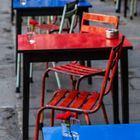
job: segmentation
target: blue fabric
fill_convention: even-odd
[[[113,124],[111,125],[86,125],[80,127],[80,140],[113,140],[140,140],[140,124]],[[61,127],[45,127],[43,128],[44,140],[62,140],[61,129]]]
[[[52,7],[56,8],[54,7],[64,7],[64,6],[67,2],[71,2],[75,0],[27,0],[26,6],[25,4],[24,6],[20,4],[20,0],[13,0],[13,7],[14,9],[21,8],[41,8]],[[92,5],[86,0],[84,0],[78,3],[80,4],[77,6],[86,6],[91,7]]]

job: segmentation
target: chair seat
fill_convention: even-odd
[[[55,24],[40,24],[36,25],[36,27],[48,30],[55,30],[59,31],[60,26]]]
[[[32,25],[38,28],[50,31],[59,31],[60,27],[61,26],[53,23],[47,24],[39,24],[37,20],[31,19],[30,21],[30,25]],[[63,27],[63,31],[69,31],[69,28],[65,27],[64,29]]]
[[[94,68],[88,67],[81,65],[78,63],[68,63],[70,64],[66,64],[62,65],[49,68],[49,69],[54,71],[63,73],[72,75],[77,76],[85,76],[92,75],[96,74],[96,75],[100,74],[104,74],[105,71],[102,69],[98,68]]]
[[[98,100],[99,94],[100,93],[94,92],[81,92],[77,90],[73,90],[61,89],[62,90],[57,90],[54,94],[54,95],[50,101],[47,105],[52,106],[56,106],[59,107],[57,108],[62,107],[60,108],[65,107],[63,108],[67,107],[75,109],[80,109],[81,111],[86,110],[87,113],[88,109],[90,111],[94,105],[95,105],[97,100]]]

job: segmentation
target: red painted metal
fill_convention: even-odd
[[[78,113],[83,113],[85,117],[87,124],[91,124],[90,119],[88,114],[93,113],[94,113],[100,109],[102,106],[103,114],[104,112],[104,117],[106,121],[107,124],[108,122],[108,120],[105,108],[103,102],[104,95],[107,94],[106,91],[110,92],[112,88],[114,77],[116,73],[117,68],[119,59],[120,59],[122,50],[122,46],[124,41],[124,35],[118,44],[118,45],[112,48],[110,54],[105,70],[105,74],[104,75],[103,80],[101,83],[101,89],[97,92],[88,92],[76,90],[66,90],[60,89],[62,90],[57,90],[51,100],[51,102],[55,101],[55,105],[51,105],[50,102],[44,106],[40,108],[38,113],[37,116],[36,124],[35,139],[33,140],[38,140],[38,137],[39,129],[38,129],[40,117],[42,113],[43,110],[46,109],[60,110],[67,111],[65,110],[72,111]],[[108,88],[108,84],[109,86],[111,88]],[[62,95],[61,93],[63,93],[63,97]],[[56,97],[57,99],[54,98]]]
[[[84,13],[82,19],[81,28],[81,32],[91,32],[89,33],[94,32],[94,33],[96,32],[100,32],[105,33],[106,29],[110,29],[113,28],[118,29],[119,23],[119,18],[118,16],[108,15],[93,13]],[[87,23],[87,21],[90,22],[92,22],[93,25],[91,26],[90,27]]]
[[[72,34],[39,34],[35,35],[35,40],[37,41],[33,44],[28,43],[26,34],[22,35],[18,35],[18,52],[20,52],[25,51],[23,52],[29,51],[33,52],[38,51],[48,50],[48,52],[52,50],[59,51],[63,51],[65,54],[66,49],[70,50],[75,49],[79,51],[84,51],[87,49],[91,49],[95,48],[95,51],[99,49],[101,49],[105,50],[108,48],[112,48],[112,46],[116,46],[118,44],[120,40],[122,35],[120,34],[119,38],[115,39],[106,39],[105,35],[102,33],[74,33]],[[125,39],[123,47],[128,47],[132,48],[133,45],[126,39]]]

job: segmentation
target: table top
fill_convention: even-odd
[[[111,47],[118,45],[118,44],[120,41],[121,33],[118,39],[106,39],[105,35],[104,34],[90,33],[73,33],[71,34],[36,34],[35,37],[35,43],[33,44],[28,43],[26,34],[22,35],[18,35],[18,52],[24,52],[48,51],[67,51],[78,50],[82,51],[89,50],[96,50],[100,49],[105,50],[109,49],[109,51]],[[125,39],[123,47],[131,50],[133,45],[127,39]]]
[[[86,125],[82,126],[82,124],[79,131],[80,135],[80,140],[86,140],[84,139],[90,140],[94,139],[99,140],[140,140],[140,124],[111,124],[107,125]],[[61,127],[44,127],[43,130],[44,136],[44,140],[62,140]]]
[[[64,7],[64,6],[67,2],[71,2],[75,0],[27,0],[26,5],[22,5],[20,4],[20,0],[13,0],[13,9],[18,9],[33,8],[48,8],[46,7],[51,8],[60,7],[60,8]],[[81,7],[92,7],[92,6],[87,0],[83,0],[79,2],[78,6]]]

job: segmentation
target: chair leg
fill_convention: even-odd
[[[34,136],[34,140],[38,140],[39,135],[39,131],[40,121],[41,116],[43,112],[43,110],[46,108],[42,108],[37,112],[36,123]]]
[[[134,0],[134,16],[137,16],[137,0]]]
[[[40,107],[43,107],[44,106],[45,94],[45,89],[46,77],[48,77],[48,71],[46,71],[43,76],[42,83],[42,92],[41,96]],[[44,115],[45,114],[41,113],[39,119],[40,117],[39,122],[39,128],[41,129],[43,127],[43,123]]]
[[[43,107],[44,105],[45,93],[45,89],[46,77],[48,77],[48,71],[46,71],[43,76],[42,81],[42,92],[41,96],[40,107]]]
[[[50,126],[54,126],[54,118],[55,110],[53,108],[51,111],[50,124]]]
[[[48,77],[48,73],[49,71],[50,70],[46,71],[43,77],[42,84],[42,92],[40,106],[43,107],[44,105],[45,93],[45,89],[46,77]],[[50,126],[53,126],[54,124],[54,111],[52,108],[51,113]],[[44,118],[43,113],[41,113],[40,118],[40,124],[42,127],[43,123],[43,116]]]
[[[116,13],[120,13],[121,4],[121,0],[116,0],[115,5]]]
[[[48,67],[48,62],[46,62],[46,69],[48,69],[49,65]]]
[[[105,122],[107,123],[105,124],[109,124],[109,123],[106,111],[103,101],[101,106],[103,113]]]
[[[16,72],[17,70],[16,77],[16,92],[20,92],[20,80],[21,76],[20,78],[21,72],[21,65],[20,67],[21,63],[21,54],[19,52],[17,55],[17,66],[16,70],[17,68]]]
[[[59,77],[57,72],[55,72],[55,75],[57,83],[59,89],[61,89],[61,85]],[[55,62],[52,62],[53,67],[57,66],[55,64]]]
[[[43,112],[41,112],[39,122],[39,129],[42,130],[43,124],[44,116]]]
[[[75,88],[76,90],[76,86],[77,80],[73,77],[75,76],[70,75],[71,83],[73,91]]]
[[[131,0],[130,3],[130,18],[132,21],[134,14],[134,1],[136,0]]]
[[[88,80],[88,84],[91,85],[92,83],[92,77],[89,77]],[[91,61],[88,60],[87,62],[87,66],[90,67],[91,67]]]
[[[30,63],[30,77],[29,75],[30,79],[30,82],[33,83],[33,63]]]
[[[86,113],[85,112],[84,116],[87,124],[90,125],[91,125],[91,122],[88,114]]]

